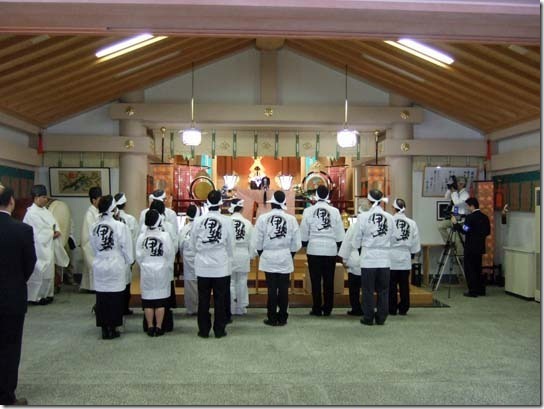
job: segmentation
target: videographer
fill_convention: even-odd
[[[453,215],[451,219],[453,229],[465,235],[465,244],[464,269],[468,288],[468,292],[464,293],[464,296],[471,297],[484,296],[486,295],[484,279],[482,275],[482,254],[485,254],[485,242],[486,238],[490,233],[490,222],[488,217],[480,211],[478,200],[474,197],[466,199],[466,204],[470,213],[466,217],[463,223],[459,223]]]
[[[453,174],[448,181],[447,185],[448,189],[445,194],[445,198],[451,200],[450,214],[455,216],[461,219],[466,216],[468,212],[466,203],[465,202],[469,197],[469,193],[465,190],[466,182],[466,178],[462,176],[457,178]],[[439,223],[438,229],[445,243],[447,242],[449,231],[452,227],[452,223],[448,217]],[[458,257],[463,255],[463,245],[458,234],[454,234],[453,237]]]

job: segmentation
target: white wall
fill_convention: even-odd
[[[109,113],[110,103],[102,106],[47,128],[47,133],[71,134],[94,135],[119,135],[119,121],[111,119]]]
[[[259,102],[260,85],[260,65],[259,52],[253,48],[213,63],[195,69],[194,79],[195,97],[195,103],[227,102],[246,104],[254,104]],[[145,102],[177,103],[188,102],[191,98],[191,73],[189,72],[145,90]]]
[[[414,139],[450,139],[473,140],[481,140],[485,137],[480,133],[459,123],[439,115],[432,111],[425,109],[424,112],[424,123],[414,125]]]
[[[29,136],[25,133],[20,131],[15,130],[11,128],[0,125],[0,148],[1,146],[1,141],[5,140],[14,143],[20,144],[28,147],[29,140]]]
[[[501,154],[515,151],[520,150],[524,150],[530,148],[536,148],[540,149],[541,144],[540,135],[539,131],[529,133],[512,138],[510,138],[498,141],[497,146],[498,153]]]
[[[279,100],[281,104],[338,104],[342,107],[345,97],[345,75],[343,71],[336,70],[284,48],[278,54],[278,68]],[[348,76],[348,99],[350,103],[355,105],[384,106],[389,105],[389,94],[364,82]]]

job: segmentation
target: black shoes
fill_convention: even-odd
[[[271,326],[278,326],[278,323],[279,322],[275,321],[268,319],[266,319],[262,322],[266,325]]]
[[[376,318],[376,325],[384,325],[385,321],[386,320],[377,320]]]
[[[215,333],[215,338],[220,338],[228,336],[226,335],[228,334],[224,331],[225,332],[221,332]]]
[[[209,334],[205,334],[200,332],[199,331],[197,335],[202,338],[209,338]]]
[[[155,337],[163,336],[165,334],[165,330],[161,328],[157,327],[155,329]]]
[[[374,324],[372,320],[368,320],[364,318],[360,320],[360,323],[364,325],[371,326]]]
[[[154,337],[155,335],[155,327],[148,327],[147,331],[147,335],[150,337]]]
[[[322,311],[317,311],[311,310],[309,313],[309,315],[316,316],[321,316],[323,315]]]
[[[467,292],[466,291],[463,295],[466,297],[470,297],[474,298],[478,297],[478,295],[473,293]]]
[[[349,310],[348,312],[347,310],[347,315],[354,316],[362,316],[364,312],[355,310]]]
[[[119,337],[120,337],[120,332],[116,330],[112,327],[102,327],[102,339],[107,340],[113,339]]]

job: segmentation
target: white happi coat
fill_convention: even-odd
[[[346,232],[345,237],[340,248],[338,252],[338,256],[342,258],[347,267],[349,273],[360,276],[361,274],[360,259],[360,255],[357,248],[356,250],[352,244],[354,234],[356,233],[357,223],[352,223]]]
[[[464,188],[459,191],[452,191],[448,189],[445,194],[445,198],[452,201],[454,206],[458,208],[458,213],[463,215],[469,213],[467,206],[465,202],[469,197],[469,193]]]
[[[55,229],[58,229],[58,223],[50,211],[46,207],[41,208],[34,203],[28,208],[24,217],[23,222],[29,225],[33,228],[34,241],[37,260],[32,274],[27,282],[28,296],[28,301],[37,301],[48,296],[42,285],[44,280],[53,280],[55,270],[54,241],[53,237]]]
[[[91,227],[89,232],[91,249],[93,249],[94,257],[92,268],[95,290],[99,292],[119,292],[124,290],[126,285],[126,264],[131,265],[134,261],[134,254],[132,241],[128,227],[123,223],[114,219],[111,215],[101,216]]]
[[[340,213],[338,209],[328,204],[326,201],[320,200],[314,205],[304,209],[302,221],[300,227],[301,240],[308,243],[306,254],[310,255],[325,256],[337,256],[337,242],[341,242],[344,238],[345,233]]]
[[[253,244],[252,237],[254,228],[250,221],[243,217],[242,213],[234,213],[231,217],[234,229],[235,237],[235,241],[234,254],[232,264],[232,271],[237,272],[248,273],[250,270],[250,260],[254,258],[256,253]]]
[[[142,293],[142,299],[149,300],[158,299],[162,299],[170,297],[171,289],[172,270],[176,251],[171,240],[170,234],[161,230],[148,228],[139,235],[136,244],[136,259],[140,267],[140,285]]]
[[[176,212],[169,208],[165,208],[165,218],[171,225],[175,232],[176,237],[179,230],[179,228],[178,221]],[[148,209],[143,209],[141,213],[140,212],[139,223],[140,229],[145,226],[145,216],[147,212],[150,209],[146,208]]]
[[[191,233],[191,237],[195,251],[195,272],[198,277],[224,277],[231,274],[231,266],[234,250],[234,230],[232,222],[229,217],[227,217],[214,210],[215,211],[209,211],[206,215],[196,218],[192,225]]]
[[[394,226],[393,217],[379,206],[375,206],[368,211],[360,214],[357,219],[355,234],[352,243],[353,247],[357,249],[361,248],[361,253],[360,262],[361,268],[390,268],[391,264],[390,257],[390,251]]]
[[[421,250],[421,246],[418,229],[416,222],[408,217],[403,213],[398,212],[393,216],[394,222],[394,229],[390,255],[391,259],[391,270],[411,270],[411,254],[415,254]]]
[[[184,280],[196,280],[195,267],[194,268],[195,258],[195,252],[192,241],[191,236],[191,231],[193,222],[191,221],[182,227],[179,237],[179,250],[183,260],[183,270]]]
[[[127,213],[123,210],[119,210],[119,217],[121,220],[128,227],[133,245],[135,249],[135,247],[139,232],[139,226],[137,221],[135,217]],[[130,284],[132,280],[132,270],[131,265],[127,265],[126,272],[126,285]]]
[[[254,236],[254,246],[256,251],[263,250],[259,260],[259,270],[270,273],[283,273],[288,274],[294,271],[294,265],[291,253],[296,252],[301,248],[301,237],[298,223],[295,217],[287,213],[280,209],[273,209],[269,212],[261,215],[258,219],[255,227]]]
[[[83,254],[84,266],[82,273],[81,289],[94,290],[94,282],[92,269],[94,254],[90,242],[90,227],[98,220],[99,214],[98,210],[94,205],[90,205],[86,212],[82,226],[81,235],[81,247]]]

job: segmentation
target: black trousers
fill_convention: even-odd
[[[131,296],[130,289],[131,285],[130,283],[126,285],[124,292],[124,312],[127,312],[129,309],[130,300]]]
[[[199,294],[197,319],[198,323],[199,333],[203,335],[208,335],[212,326],[211,319],[210,308],[212,291],[213,291],[214,309],[214,319],[213,328],[215,335],[223,335],[225,332],[225,328],[227,320],[226,317],[225,300],[226,294],[230,289],[227,285],[228,281],[226,277],[197,277],[198,295]]]
[[[230,275],[226,277],[227,279],[227,286],[228,290],[225,295],[225,304],[226,318],[226,322],[228,322],[232,319],[231,302],[231,296],[230,289],[231,281],[231,277]]]
[[[360,298],[362,284],[361,283],[361,276],[356,275],[348,272],[348,277],[349,299],[352,310],[354,313],[362,311],[361,302],[361,296]]]
[[[398,309],[398,313],[404,314],[408,311],[410,306],[409,283],[410,270],[390,270],[389,300],[389,314],[396,314]],[[399,292],[399,301],[397,304],[397,287]]]
[[[316,313],[321,313],[330,314],[333,308],[334,294],[334,278],[336,263],[336,256],[325,256],[307,255],[308,265],[312,288],[312,297],[313,303],[312,310]],[[323,301],[322,303],[321,284],[321,280],[323,280]]]
[[[25,315],[21,314],[13,315],[0,313],[0,405],[9,405],[14,403],[16,399],[15,393],[18,381],[18,370],[20,361],[22,341],[23,329]]]
[[[390,268],[362,268],[361,271],[362,272],[361,277],[363,296],[363,319],[369,322],[373,322],[375,317],[376,322],[383,323],[387,318],[389,307],[389,290]],[[377,308],[375,313],[376,304],[374,297],[374,292],[377,292]]]
[[[290,279],[290,274],[278,273],[271,273],[265,272],[268,293],[267,306],[267,316],[270,321],[275,322],[287,322],[288,315],[287,311],[288,307],[288,294]]]
[[[464,260],[464,267],[467,284],[469,293],[476,295],[485,295],[485,283],[484,278],[482,275],[482,255],[468,252],[465,249]]]

